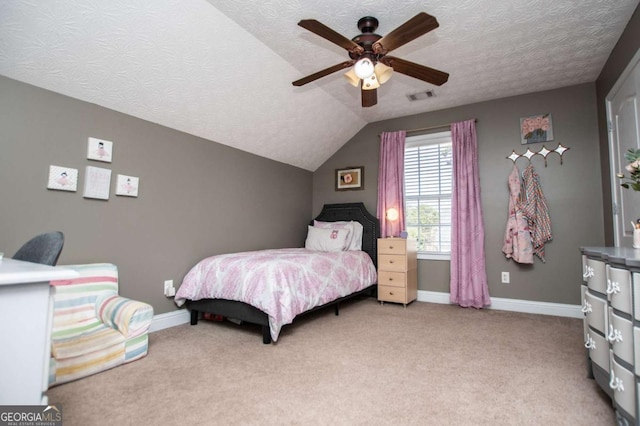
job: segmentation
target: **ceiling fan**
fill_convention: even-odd
[[[377,104],[377,88],[389,79],[394,71],[440,86],[448,80],[449,74],[441,71],[391,56],[387,56],[387,53],[433,30],[439,26],[436,18],[426,13],[421,12],[385,36],[381,36],[374,33],[379,23],[376,18],[369,16],[361,18],[357,25],[361,34],[350,40],[316,20],[310,19],[300,21],[298,25],[310,31],[347,50],[351,59],[322,70],[293,82],[293,86],[301,86],[333,73],[349,67],[354,67],[344,75],[352,85],[361,87],[362,107],[370,107]]]

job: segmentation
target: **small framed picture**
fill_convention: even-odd
[[[116,190],[116,195],[134,197],[138,197],[139,177],[128,176],[119,174],[117,175]]]
[[[553,131],[551,114],[548,113],[534,116],[524,117],[520,119],[521,131],[521,144],[528,144],[546,142],[553,140]]]
[[[335,191],[352,190],[360,190],[364,189],[364,166],[358,167],[352,167],[341,169],[336,169],[335,173]]]
[[[112,156],[113,142],[90,137],[88,138],[87,151],[87,158],[91,160],[95,160],[105,162],[112,162]]]
[[[83,194],[84,198],[89,198],[105,200],[109,199],[110,184],[111,174],[111,170],[97,167],[86,166],[84,190]]]
[[[50,165],[49,170],[49,174],[47,188],[50,189],[74,192],[77,190],[78,170],[73,168]]]

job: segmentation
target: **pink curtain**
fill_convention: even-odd
[[[377,215],[380,221],[382,237],[395,236],[399,236],[401,231],[405,229],[404,204],[404,155],[406,131],[398,131],[394,132],[382,132],[381,137],[378,184],[378,196]],[[398,212],[398,220],[388,220],[386,214],[390,208],[395,208]]]
[[[481,308],[491,304],[487,283],[484,246],[484,231],[480,192],[480,186],[477,153],[477,141],[475,119],[451,124],[452,138],[453,164],[452,219],[452,239],[450,268],[451,272],[450,293],[450,301],[463,307]]]

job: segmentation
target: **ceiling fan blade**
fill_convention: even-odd
[[[361,54],[364,50],[363,48],[351,40],[340,34],[316,20],[312,19],[307,19],[299,21],[298,25],[343,48],[351,52]]]
[[[363,107],[369,107],[373,106],[377,104],[377,89],[367,90],[361,89],[362,108]]]
[[[439,26],[435,17],[423,12],[422,12],[409,20],[374,43],[373,48],[376,53],[381,54],[385,54],[413,40],[418,37],[431,31]]]
[[[399,58],[386,56],[381,60],[383,63],[393,68],[393,70],[402,74],[439,86],[447,82],[449,77],[448,73],[431,68],[408,61]]]
[[[292,83],[295,86],[301,86],[333,73],[340,70],[347,68],[353,65],[355,61],[354,60],[350,60],[335,65],[317,72],[301,79],[297,80]]]

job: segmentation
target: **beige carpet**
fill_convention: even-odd
[[[392,304],[380,305],[370,297],[343,306],[338,317],[330,309],[301,318],[293,325],[285,326],[277,344],[263,346],[259,329],[227,323],[200,322],[197,326],[183,325],[151,334],[149,355],[142,360],[48,390],[50,402],[62,404],[65,425],[272,425],[564,425],[614,425],[614,415],[609,398],[586,375],[581,320],[492,310],[478,310],[416,302],[406,308]]]

